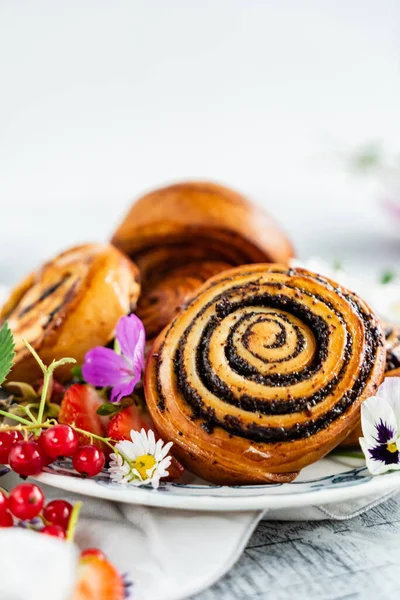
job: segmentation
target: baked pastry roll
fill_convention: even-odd
[[[181,462],[194,473],[218,484],[247,484],[292,481],[302,468],[320,459],[336,446],[357,423],[361,401],[374,393],[382,379],[385,362],[384,336],[379,321],[365,302],[332,281],[303,269],[291,269],[275,264],[257,264],[239,267],[219,274],[203,285],[188,305],[156,340],[145,369],[145,394],[150,413],[162,438],[174,442],[173,451]]]
[[[255,262],[279,262],[285,264],[293,254],[293,249],[287,238],[271,217],[239,194],[225,187],[211,183],[187,182],[155,190],[136,201],[112,238],[112,243],[128,255],[138,264],[142,279],[142,293],[138,303],[137,314],[143,321],[148,339],[152,339],[167,325],[203,282],[213,275],[233,266]]]
[[[396,324],[383,323],[383,326],[385,338],[386,354],[385,377],[391,377],[389,376],[400,377],[400,326]],[[342,443],[340,447],[350,448],[359,446],[359,438],[363,436],[360,421],[355,428],[346,438]]]
[[[386,360],[386,369],[385,376],[400,376],[400,326],[396,324],[383,323],[386,342],[387,357]]]
[[[114,330],[119,318],[135,309],[140,290],[139,272],[136,266],[118,250],[109,244],[86,244],[69,249],[43,265],[39,270],[31,274],[14,289],[0,312],[0,323],[7,321],[14,336],[16,353],[13,368],[8,380],[32,382],[42,375],[36,362],[23,343],[23,337],[32,345],[46,364],[63,357],[72,357],[82,364],[86,352],[93,347],[106,345],[114,336]],[[63,381],[70,377],[71,364],[57,368],[57,379]]]

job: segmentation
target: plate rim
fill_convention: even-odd
[[[125,504],[190,511],[201,511],[205,512],[216,511],[239,511],[297,508],[308,506],[332,504],[357,499],[365,498],[378,493],[382,494],[400,488],[400,471],[395,471],[379,476],[375,476],[361,484],[336,487],[320,488],[307,492],[288,494],[268,494],[233,496],[197,495],[173,494],[164,493],[160,490],[151,490],[130,488],[128,493],[126,487],[117,488],[113,486],[101,486],[94,480],[88,479],[84,480],[63,474],[43,472],[32,479],[59,489],[80,495],[98,498],[114,502],[121,502]]]

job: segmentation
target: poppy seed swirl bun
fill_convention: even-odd
[[[0,312],[0,323],[7,321],[15,339],[15,352],[14,365],[8,380],[32,382],[42,375],[40,368],[22,340],[26,339],[38,353],[45,364],[66,357],[75,358],[78,364],[82,363],[86,352],[93,347],[106,345],[114,336],[115,327],[120,317],[131,312],[135,308],[140,291],[139,272],[136,266],[118,250],[109,244],[92,243],[75,247],[67,250],[46,263],[37,271],[31,274],[14,289]],[[67,364],[57,368],[57,379],[63,381],[70,377],[71,365]]]
[[[191,471],[217,484],[247,484],[292,481],[302,468],[318,460],[334,448],[357,423],[361,401],[373,394],[382,379],[385,363],[384,337],[378,320],[368,306],[357,296],[327,279],[303,269],[292,269],[276,264],[258,264],[238,267],[217,275],[204,284],[189,304],[157,339],[146,366],[145,381],[146,400],[154,422],[163,439],[174,442],[173,453]]]
[[[386,350],[386,356],[385,377],[400,377],[400,328],[399,324],[383,322],[382,325],[384,330]],[[359,447],[359,438],[363,436],[363,434],[360,421],[355,428],[345,439],[341,444],[341,447],[348,448],[354,448]]]

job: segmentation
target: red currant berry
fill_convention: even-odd
[[[101,471],[105,463],[105,455],[100,449],[93,445],[84,445],[79,448],[72,460],[75,470],[79,473],[85,476],[95,476]]]
[[[38,441],[44,453],[52,459],[56,459],[62,457],[68,457],[74,455],[78,448],[78,437],[75,431],[71,426],[64,424],[58,424],[42,432]]]
[[[8,507],[8,498],[4,493],[4,492],[0,490],[0,515],[2,515],[7,511]]]
[[[58,525],[46,525],[41,531],[41,533],[62,539],[66,539],[66,533],[64,529]]]
[[[9,453],[14,444],[19,441],[23,439],[23,436],[21,432],[16,430],[12,430],[8,431],[0,431],[0,464],[8,464]]]
[[[105,554],[100,550],[96,548],[87,548],[81,552],[81,556],[82,558],[88,556],[95,556],[100,559],[103,560],[107,560]]]
[[[10,512],[6,511],[4,513],[0,514],[0,528],[3,527],[11,527],[14,525],[13,518]]]
[[[13,446],[9,454],[9,465],[15,472],[23,476],[28,476],[35,475],[40,473],[45,463],[41,450],[37,442],[33,441],[20,441]]]
[[[9,509],[14,516],[22,520],[30,520],[38,516],[42,509],[44,504],[44,496],[41,490],[36,484],[25,483],[17,486],[12,490],[9,496]]]
[[[70,517],[73,507],[69,502],[62,500],[53,500],[47,504],[43,511],[43,516],[46,521],[50,524],[54,525],[58,525],[64,529],[67,529]]]

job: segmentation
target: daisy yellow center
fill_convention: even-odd
[[[387,449],[390,453],[394,453],[397,452],[398,449],[396,443],[391,443],[387,444]]]
[[[133,462],[133,468],[137,470],[143,481],[149,478],[147,471],[151,469],[156,465],[156,461],[153,455],[148,454],[142,455],[138,457]]]

